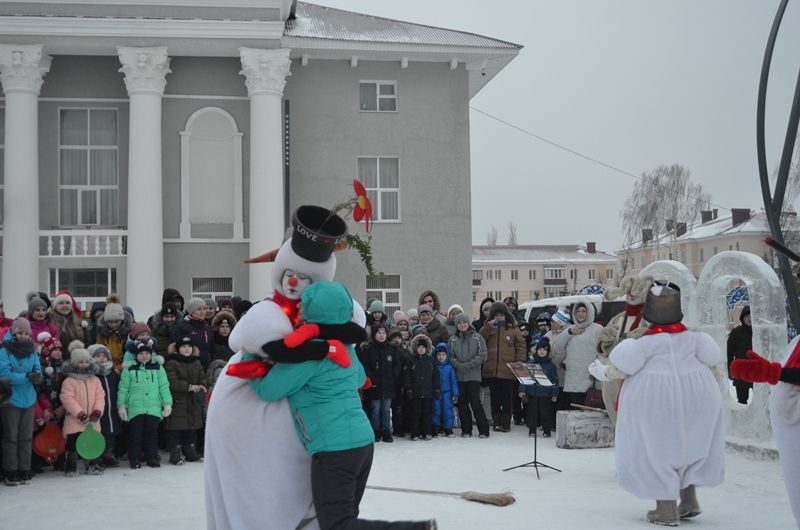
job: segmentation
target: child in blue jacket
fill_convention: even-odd
[[[36,386],[43,381],[42,371],[38,353],[35,349],[29,320],[23,318],[19,318],[14,321],[3,339],[0,355],[0,378],[10,378],[12,392],[9,403],[0,408],[0,418],[3,435],[2,445],[3,467],[6,485],[31,484],[31,463],[35,405],[37,397]]]
[[[358,391],[366,382],[366,374],[351,344],[346,346],[350,361],[346,366],[341,366],[328,359],[293,364],[287,363],[276,363],[263,378],[250,380],[251,386],[262,399],[273,401],[286,397],[292,410],[298,435],[312,457],[311,472],[312,494],[319,524],[322,530],[334,528],[357,527],[359,522],[367,524],[373,529],[422,530],[428,528],[430,523],[366,521],[358,521],[359,506],[371,468],[373,453],[374,435],[371,424],[362,407]],[[302,291],[300,316],[305,322],[332,327],[352,328],[353,303],[351,295],[343,285],[335,282],[317,281]],[[286,339],[265,345],[263,349],[268,355],[273,350],[285,350]],[[318,328],[308,326],[313,332],[302,331],[296,332],[311,338],[312,344],[320,334]],[[331,341],[331,347],[344,347]]]
[[[527,362],[540,365],[544,373],[551,382],[553,386],[531,385],[521,386],[519,395],[523,400],[527,399],[527,423],[530,436],[534,436],[539,423],[541,423],[543,433],[542,437],[550,438],[553,427],[553,417],[552,408],[558,397],[558,370],[550,358],[551,348],[549,339],[541,338],[536,345],[536,355]]]
[[[451,356],[448,345],[443,342],[436,345],[436,367],[439,374],[440,390],[439,397],[433,400],[433,434],[435,438],[442,429],[446,437],[450,438],[454,437],[453,429],[454,419],[454,406],[458,401],[459,393],[456,369],[450,363]]]

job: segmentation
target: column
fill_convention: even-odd
[[[0,44],[0,78],[5,96],[5,121],[4,206],[2,291],[5,313],[12,316],[27,308],[25,297],[27,292],[41,290],[39,274],[39,196],[38,153],[38,98],[44,75],[50,70],[51,57],[42,55],[42,45]]]
[[[138,319],[143,320],[160,307],[164,280],[162,193],[162,179],[161,102],[166,83],[165,76],[170,72],[166,46],[156,47],[117,47],[130,103],[128,194],[127,225],[128,229],[126,301],[134,310]]]
[[[290,75],[289,49],[262,49],[240,48],[242,68],[241,74],[245,76],[250,102],[250,146],[249,249],[251,257],[281,246],[284,234],[284,203],[282,98],[287,76]],[[249,296],[251,300],[259,300],[273,293],[270,276],[272,264],[255,264],[249,266]]]

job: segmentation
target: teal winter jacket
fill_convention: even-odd
[[[161,418],[163,405],[172,405],[173,401],[169,388],[169,382],[164,368],[158,362],[150,362],[143,364],[138,362],[127,368],[123,369],[118,390],[117,401],[118,408],[126,408],[129,420],[141,414],[146,414]]]
[[[37,352],[33,350],[28,355],[15,355],[9,349],[16,347],[16,342],[7,334],[0,351],[0,378],[8,378],[11,382],[12,393],[9,404],[14,407],[24,409],[33,406],[36,401],[37,393],[35,388],[28,378],[28,374],[35,371],[41,374],[42,370]],[[32,349],[32,342],[30,348]]]

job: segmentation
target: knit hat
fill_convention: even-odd
[[[454,322],[457,326],[460,323],[468,323],[469,325],[470,321],[469,316],[465,313],[461,313],[455,317]]]
[[[130,330],[129,335],[132,340],[137,340],[142,334],[146,334],[151,335],[151,331],[147,324],[138,322],[132,324]]]
[[[91,361],[92,357],[86,349],[82,348],[75,348],[70,353],[70,363],[74,366],[83,360],[87,361]]]
[[[232,310],[234,305],[232,300],[227,298],[219,301],[217,305],[219,310],[227,309]]]
[[[161,315],[162,319],[165,315],[171,315],[177,318],[179,317],[179,314],[177,309],[172,306],[168,305],[163,307],[162,306]]]
[[[32,314],[36,309],[41,308],[47,309],[47,304],[40,298],[35,294],[28,299],[28,315],[32,315]]]
[[[408,324],[408,319],[406,315],[403,311],[399,310],[398,310],[393,313],[393,320],[395,324],[397,324],[404,321]]]
[[[410,320],[410,319],[414,318],[418,318],[418,310],[415,308],[411,308],[406,311],[406,318]]]
[[[553,315],[552,320],[560,324],[565,327],[569,326],[573,324],[571,317],[567,310],[564,308],[559,308],[557,312]]]
[[[448,351],[447,343],[441,342],[435,346],[435,352],[437,352],[442,351],[447,353]]]
[[[37,341],[41,346],[40,353],[43,358],[49,358],[52,351],[57,350],[62,350],[62,346],[61,342],[57,339],[52,337],[51,334],[45,331],[40,333],[37,337]]]
[[[463,307],[458,304],[453,304],[448,308],[447,313],[448,318],[454,309],[458,309],[460,311],[460,315],[464,313]]]
[[[10,327],[10,331],[12,335],[19,333],[26,333],[32,336],[32,331],[31,327],[30,322],[27,318],[19,317],[13,321]]]
[[[373,341],[378,331],[382,329],[388,334],[388,327],[383,323],[375,323],[371,325],[370,336]]]
[[[433,312],[431,306],[427,304],[422,304],[418,306],[418,314],[420,314],[427,311],[427,312],[431,313]]]
[[[106,356],[109,359],[111,359],[111,355],[109,349],[105,345],[99,344],[94,344],[89,346],[86,350],[92,358],[94,358],[102,354]]]
[[[549,339],[545,337],[541,337],[536,346],[537,349],[543,348],[547,350],[549,353],[551,350],[551,344]]]
[[[191,298],[185,307],[187,315],[190,315],[199,309],[203,309],[206,305],[203,299],[199,298]]]
[[[382,301],[377,299],[375,299],[370,303],[368,307],[367,312],[371,314],[376,312],[380,312],[383,313],[384,311],[384,305]]]
[[[212,298],[205,298],[203,299],[205,307],[213,307],[216,311],[217,307],[217,302]]]
[[[392,338],[396,336],[401,337],[402,337],[402,333],[397,327],[393,327],[388,331],[387,341],[391,341]]]
[[[424,325],[420,324],[418,324],[413,327],[411,331],[413,336],[419,335],[423,335],[427,336],[427,329]]]
[[[124,311],[122,305],[118,303],[108,303],[103,313],[103,317],[106,322],[113,321],[125,321],[125,316]]]
[[[147,352],[152,354],[153,348],[152,340],[148,340],[142,341],[137,340],[134,345],[136,354],[143,352]]]
[[[175,342],[175,346],[176,352],[181,346],[188,345],[194,347],[194,345],[192,341],[192,337],[189,335],[184,335],[179,337],[178,337],[176,341]]]

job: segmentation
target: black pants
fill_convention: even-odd
[[[146,414],[140,414],[129,421],[128,453],[130,462],[139,462],[142,449],[144,450],[146,460],[150,461],[156,459],[158,455],[158,427],[160,422],[160,418]]]
[[[752,388],[752,384],[740,379],[734,379],[733,384],[736,390],[737,397],[737,401],[742,404],[747,404],[748,402],[750,389]]]
[[[404,436],[407,430],[407,412],[406,399],[402,390],[403,389],[398,388],[395,393],[397,397],[393,399],[391,407],[392,411],[392,427],[393,433],[397,436]]]
[[[409,401],[410,413],[410,426],[409,431],[411,436],[428,435],[432,434],[432,398],[414,398]]]
[[[480,400],[480,381],[467,381],[458,383],[460,394],[458,404],[458,411],[462,434],[472,434],[473,424],[473,414],[476,422],[479,434],[489,435],[489,424],[483,407]]]
[[[373,443],[359,448],[341,451],[318,453],[312,456],[311,477],[313,500],[321,530],[354,530],[358,529],[373,530],[383,529],[390,530],[424,530],[425,523],[373,521],[358,519],[359,507],[367,482],[371,468],[374,448]]]
[[[552,415],[552,397],[539,397],[529,396],[527,411],[527,424],[529,428],[529,433],[534,433],[540,422],[544,433],[549,433],[553,430]]]
[[[2,443],[2,463],[4,471],[31,471],[31,461],[34,418],[34,406],[19,408],[6,403],[0,409],[0,420],[3,432]]]
[[[491,412],[493,416],[498,415],[506,415],[510,418],[512,415],[512,400],[515,380],[510,379],[492,378],[489,381],[491,400]]]
[[[197,440],[197,430],[191,429],[187,429],[183,430],[166,430],[167,444],[167,448],[171,451],[181,445],[185,447],[191,445],[195,445]]]
[[[519,390],[520,386],[518,381],[514,381],[514,388],[512,393],[513,409],[513,418],[515,424],[520,424],[524,421],[526,421],[527,415],[527,405],[523,403],[519,395]]]

